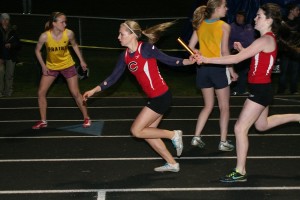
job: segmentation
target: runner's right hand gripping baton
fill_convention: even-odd
[[[192,49],[188,47],[188,46],[180,37],[176,40],[182,45],[182,47],[188,51],[191,55],[194,55],[194,53]]]

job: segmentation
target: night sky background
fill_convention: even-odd
[[[207,2],[207,0],[152,0],[148,1],[144,0],[130,0],[128,1],[116,0],[47,0],[32,0],[32,14],[49,14],[54,11],[58,11],[63,12],[68,15],[79,16],[113,17],[128,18],[155,17],[183,17],[190,16],[194,9],[194,8]],[[227,0],[229,9],[228,14],[234,13],[238,9],[242,9],[247,10],[252,13],[256,12],[257,6],[269,2],[273,2],[283,6],[288,3],[293,2],[300,4],[300,0]],[[0,12],[15,13],[22,13],[22,0],[0,0]]]
[[[184,18],[173,28],[177,30],[170,30],[170,34],[165,37],[174,43],[175,39],[170,36],[176,37],[180,36],[184,41],[188,41],[192,32],[191,20],[193,12],[198,5],[205,5],[208,0],[153,0],[149,1],[143,0],[132,0],[128,1],[114,0],[32,0],[32,15],[22,15],[22,0],[0,0],[0,13],[6,12],[12,15],[12,22],[16,24],[22,37],[27,39],[36,40],[43,29],[45,23],[52,12],[57,11],[65,13],[68,18],[68,27],[75,31],[76,35],[81,38],[80,44],[85,45],[110,46],[111,47],[118,46],[117,35],[117,31],[119,27],[120,20],[129,19],[138,19],[143,28],[159,22],[157,19],[163,21],[169,18],[175,18],[177,19]],[[294,2],[300,5],[300,0],[227,0],[228,13],[225,20],[229,23],[233,22],[236,12],[240,10],[246,11],[248,18],[248,23],[253,23],[253,20],[260,5],[270,2],[276,3],[284,8],[286,4]],[[78,19],[81,18],[81,28],[78,27]],[[142,20],[140,18],[151,18],[152,21],[146,19]],[[169,45],[162,44],[168,48]]]
[[[32,13],[37,14],[49,14],[54,11],[58,11],[63,12],[68,15],[80,16],[123,17],[160,17],[167,16],[165,17],[176,16],[187,16],[190,9],[195,0],[152,0],[148,1],[144,0],[131,0],[127,1],[117,0],[52,0],[32,0]],[[0,0],[1,4],[0,11],[10,13],[22,13],[22,0]]]

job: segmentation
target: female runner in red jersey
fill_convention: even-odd
[[[157,128],[165,112],[167,111],[171,104],[172,95],[167,85],[161,75],[158,68],[157,60],[165,64],[173,66],[191,65],[195,63],[196,59],[185,59],[169,56],[160,51],[157,47],[153,45],[158,39],[160,33],[173,24],[173,22],[168,22],[151,27],[143,31],[137,21],[128,20],[120,24],[119,34],[118,38],[122,46],[127,47],[127,48],[120,56],[115,68],[110,76],[104,80],[101,84],[83,94],[84,101],[86,100],[97,92],[103,91],[113,85],[121,76],[127,67],[130,72],[135,76],[138,82],[149,99],[147,104],[141,111],[134,121],[131,127],[131,132],[135,137],[145,139],[149,144],[166,162],[166,164],[153,170],[161,172],[167,171],[176,172],[180,170],[179,164],[175,160],[164,144],[162,138],[171,139],[173,144],[177,151],[177,156],[181,155],[183,147],[182,136],[182,130],[177,130],[171,131]],[[148,42],[139,41],[139,40],[143,34],[148,38]]]
[[[239,42],[235,43],[235,49],[239,51],[239,53],[235,55],[224,56],[217,58],[208,58],[204,57],[199,54],[196,55],[197,63],[230,64],[234,64],[246,59],[252,57],[250,68],[248,75],[248,80],[250,93],[244,104],[243,108],[237,121],[234,128],[236,140],[237,164],[235,169],[220,179],[221,182],[243,182],[247,181],[246,166],[246,161],[249,144],[248,137],[248,132],[253,123],[258,131],[265,131],[279,125],[290,122],[300,122],[300,114],[285,114],[268,116],[269,110],[269,106],[272,102],[273,98],[273,93],[271,81],[271,75],[273,66],[276,59],[277,51],[277,44],[275,35],[283,28],[282,23],[280,9],[278,5],[271,3],[267,3],[260,7],[254,20],[255,22],[255,29],[260,32],[261,37],[257,39],[247,48],[243,48]],[[280,35],[276,35],[280,41],[285,40]]]

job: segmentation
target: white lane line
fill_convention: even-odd
[[[300,103],[300,100],[294,99],[278,98],[276,97],[277,98],[273,98],[275,99],[284,101],[293,102]]]
[[[20,123],[35,122],[39,120],[40,119],[26,120],[21,119],[17,120],[1,120],[0,123]],[[131,122],[135,120],[134,118],[130,119],[92,119],[92,121],[96,121],[111,122],[120,122],[129,121]],[[197,119],[198,118],[194,118],[186,119],[188,118],[180,119],[173,119],[167,118],[169,119],[164,118],[166,119],[162,119],[162,121],[196,121]],[[82,122],[82,119],[77,119],[79,120],[46,120],[49,122]],[[210,121],[219,121],[219,118],[210,118],[212,119],[207,119]],[[236,118],[232,118],[229,120],[233,120],[235,121],[238,119]]]
[[[126,105],[128,106],[89,106],[89,109],[125,109],[140,108],[144,107],[143,105],[139,106],[132,106]],[[9,107],[1,108],[0,106],[0,110],[26,110],[35,109],[39,109],[39,107]],[[171,108],[202,108],[205,106],[198,105],[200,106],[194,105],[189,106],[183,105],[179,105],[181,106],[171,106]],[[78,109],[78,107],[73,106],[63,107],[65,106],[61,106],[51,107],[51,106],[47,108],[50,109]],[[272,105],[269,107],[300,107],[300,105]],[[232,105],[230,107],[237,108],[241,108],[244,106],[242,105]],[[218,106],[214,106],[214,108],[218,108]],[[300,102],[300,101],[296,101],[296,102]]]
[[[98,97],[94,96],[96,97],[91,97],[88,99],[145,99],[145,97],[141,96],[118,96],[102,97]],[[173,99],[202,99],[202,97],[197,95],[198,96],[173,96]],[[2,100],[15,99],[38,99],[38,97],[36,96],[29,96],[25,97],[10,97],[2,98]],[[73,97],[69,96],[49,96],[46,98],[53,99],[69,99],[73,100]],[[280,97],[291,97],[296,98],[294,97],[299,97],[299,95],[291,95],[285,94],[287,95],[277,95],[273,98]],[[244,98],[248,96],[246,95],[242,96],[231,96],[231,97],[236,99],[240,98]]]
[[[0,123],[20,123],[35,122],[41,119],[26,120],[22,119],[17,119],[19,120],[0,120]],[[92,119],[92,121],[96,121],[111,122],[120,122],[129,121],[131,122],[135,120],[135,118],[130,119],[128,118],[126,119]],[[163,118],[162,121],[195,121],[198,119],[196,118],[175,118],[177,119],[169,118]],[[65,119],[63,120],[46,120],[49,122],[82,122],[82,119],[72,120]],[[221,119],[217,118],[211,118],[207,120],[210,121],[218,121]],[[239,118],[232,118],[228,119],[231,121],[235,121]]]
[[[51,159],[0,159],[0,163],[7,163],[28,162],[74,162],[93,161],[123,161],[152,160],[162,160],[162,158],[160,157],[141,157],[123,158],[119,158],[115,157],[117,158],[71,158]],[[236,156],[228,156],[220,157],[222,156],[217,156],[215,157],[188,157],[174,158],[177,160],[217,160],[232,159],[236,159]],[[251,159],[300,159],[300,156],[249,156],[246,158]]]
[[[154,192],[175,191],[228,191],[249,191],[249,190],[253,191],[258,190],[256,191],[269,190],[279,190],[283,191],[294,190],[300,190],[300,186],[278,186],[276,187],[214,187],[192,188],[130,188],[124,189],[126,188],[114,189],[80,189],[58,190],[6,190],[0,191],[0,194],[43,194],[50,193],[48,194],[59,193],[99,193],[97,194],[112,192]]]
[[[87,136],[9,136],[0,137],[0,141],[2,139],[6,140],[4,139],[58,139],[77,138],[135,138],[131,135],[114,135],[100,136],[91,135]],[[271,134],[267,133],[269,134],[249,134],[249,137],[288,137],[286,136],[293,137],[298,137],[300,136],[300,132],[298,135],[297,133],[293,134]],[[202,134],[202,136],[209,137],[220,137],[220,135],[218,134],[212,134],[208,135],[206,134]],[[192,137],[195,135],[183,135],[183,137]],[[229,134],[227,135],[231,137],[236,136],[233,134]]]
[[[97,194],[97,200],[105,200],[106,198],[106,191],[98,191]]]

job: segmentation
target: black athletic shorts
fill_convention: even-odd
[[[261,105],[265,107],[273,103],[273,92],[272,85],[271,83],[263,84],[250,84],[250,83],[248,84],[249,94],[248,99]]]
[[[169,108],[171,106],[172,100],[172,95],[170,91],[169,90],[160,96],[152,98],[149,99],[146,106],[155,112],[163,115]]]

